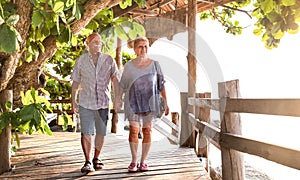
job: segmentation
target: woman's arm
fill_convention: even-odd
[[[165,86],[164,86],[160,92],[160,93],[164,100],[165,108],[165,115],[168,115],[169,113],[169,109],[167,101],[166,93]]]

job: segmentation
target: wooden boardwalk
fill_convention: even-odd
[[[0,175],[0,179],[173,179],[199,179],[203,180],[210,179],[201,163],[195,154],[194,150],[190,148],[180,148],[176,145],[171,145],[167,139],[165,138],[153,142],[147,161],[150,167],[150,171],[146,172],[128,173],[127,168],[130,162],[130,152],[126,134],[121,135],[109,133],[106,138],[103,150],[101,156],[103,163],[105,164],[104,169],[84,175],[79,171],[84,162],[83,155],[80,144],[80,133],[64,132],[54,132],[53,136],[41,135],[21,135],[21,147],[12,158],[12,163],[15,167],[13,171]]]

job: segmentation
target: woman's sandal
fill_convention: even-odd
[[[94,170],[90,161],[86,161],[84,165],[81,169],[81,172],[84,173],[88,173],[94,171]]]
[[[137,172],[138,168],[137,169],[138,165],[137,163],[130,163],[130,165],[128,167],[128,172]]]
[[[139,168],[139,172],[140,171],[144,172],[149,170],[148,167],[148,165],[146,164],[140,164]]]
[[[102,169],[102,168],[104,165],[99,158],[95,158],[92,160],[94,169],[97,170]]]

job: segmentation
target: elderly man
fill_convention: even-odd
[[[71,78],[73,80],[72,85],[72,108],[75,114],[79,112],[81,127],[81,144],[85,159],[85,163],[81,169],[81,173],[87,173],[95,170],[102,169],[103,164],[99,158],[104,142],[104,138],[106,134],[106,130],[109,110],[109,84],[112,80],[114,91],[116,94],[118,81],[117,78],[117,67],[113,58],[107,54],[101,53],[101,38],[98,33],[94,33],[89,35],[85,42],[88,49],[88,51],[80,56],[76,61]],[[95,141],[94,143],[95,149],[92,161],[91,162],[92,142],[92,137],[95,133]],[[79,89],[79,103],[77,103],[76,94]]]

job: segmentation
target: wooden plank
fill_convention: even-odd
[[[35,134],[30,136],[24,135],[20,135],[21,139],[21,148],[17,151],[16,155],[12,157],[12,164],[16,166],[13,171],[0,175],[0,179],[118,179],[122,178],[131,179],[178,179],[183,177],[189,179],[210,179],[202,164],[192,148],[180,148],[176,145],[171,145],[166,138],[153,142],[149,154],[147,161],[150,167],[150,171],[146,172],[130,173],[127,172],[127,167],[131,160],[130,151],[127,138],[128,134],[124,135],[109,133],[106,137],[105,143],[101,155],[102,160],[105,165],[104,169],[90,173],[86,176],[79,171],[84,161],[84,157],[81,149],[80,140],[80,133],[62,132],[54,132],[52,136],[41,135]],[[141,149],[141,139],[140,144],[139,149]],[[36,165],[38,161],[40,164]]]
[[[262,114],[273,115],[292,116],[296,116],[296,117],[300,116],[300,99],[254,99],[230,98],[226,98],[222,100],[217,99],[195,98],[188,98],[188,104],[198,106],[196,107],[208,108],[219,111],[221,109],[220,104],[224,104],[225,108],[223,108],[225,112],[247,113]]]
[[[241,136],[228,133],[225,133],[221,135],[220,144],[225,147],[230,148],[246,153],[255,155],[266,159],[293,168],[300,170],[300,151],[279,146],[250,139],[242,137]]]
[[[248,99],[232,98],[228,98],[226,101],[226,107],[225,111],[228,112],[253,113],[260,114],[276,115],[291,116],[296,116],[296,117],[300,116],[300,99]]]

